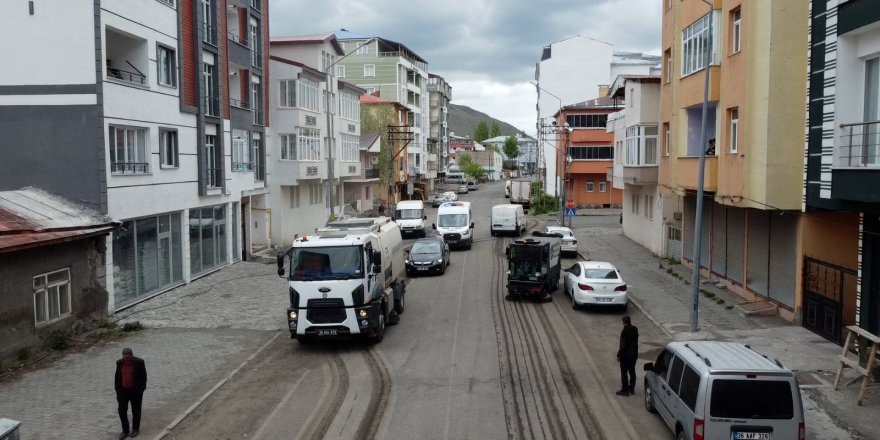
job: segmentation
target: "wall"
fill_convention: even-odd
[[[663,206],[658,187],[654,185],[639,186],[635,185],[625,185],[623,192],[622,204],[623,222],[622,226],[624,235],[641,245],[656,255],[665,256],[665,250],[663,246],[664,240]],[[645,211],[645,196],[654,196],[653,212],[650,218]],[[633,194],[639,194],[639,207],[638,214],[633,212]]]
[[[22,348],[36,348],[42,346],[42,341],[51,331],[59,330],[67,332],[80,333],[97,320],[106,317],[108,293],[101,285],[89,279],[100,276],[93,268],[101,267],[101,254],[96,252],[95,243],[103,241],[103,237],[94,238],[0,254],[0,300],[4,305],[0,310],[0,360],[16,356],[16,352]],[[36,328],[34,322],[33,276],[70,267],[71,314],[55,322]]]

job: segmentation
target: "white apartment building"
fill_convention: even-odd
[[[430,74],[428,81],[430,116],[429,120],[430,128],[428,166],[429,171],[436,171],[436,179],[444,179],[446,170],[449,164],[449,139],[448,116],[448,105],[452,98],[452,88],[443,77],[434,74]]]

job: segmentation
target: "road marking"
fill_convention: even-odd
[[[457,310],[452,348],[452,352],[448,386],[448,393],[445,425],[443,438],[448,439],[451,417],[451,413],[453,386],[454,372],[456,360],[457,342],[458,332],[460,324],[460,319],[463,295],[464,289],[463,289],[465,274],[467,266],[467,258],[468,254],[465,254],[463,261],[461,265],[462,269],[460,280],[458,308]]]
[[[276,339],[281,333],[277,332],[272,337],[231,372],[217,383],[208,391],[203,395],[186,410],[160,432],[153,440],[160,440],[172,432],[171,431],[215,392],[233,377],[248,363],[258,355]]]

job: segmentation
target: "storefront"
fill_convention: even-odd
[[[113,268],[114,304],[117,309],[135,302],[156,292],[183,282],[181,219],[179,212],[123,221],[120,229],[113,236]]]
[[[189,209],[189,232],[190,262],[191,276],[195,277],[223,265],[228,262],[227,251],[226,214],[227,204],[206,207]]]

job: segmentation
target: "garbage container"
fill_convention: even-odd
[[[20,422],[13,420],[5,418],[0,418],[0,440],[20,440],[19,430]]]

